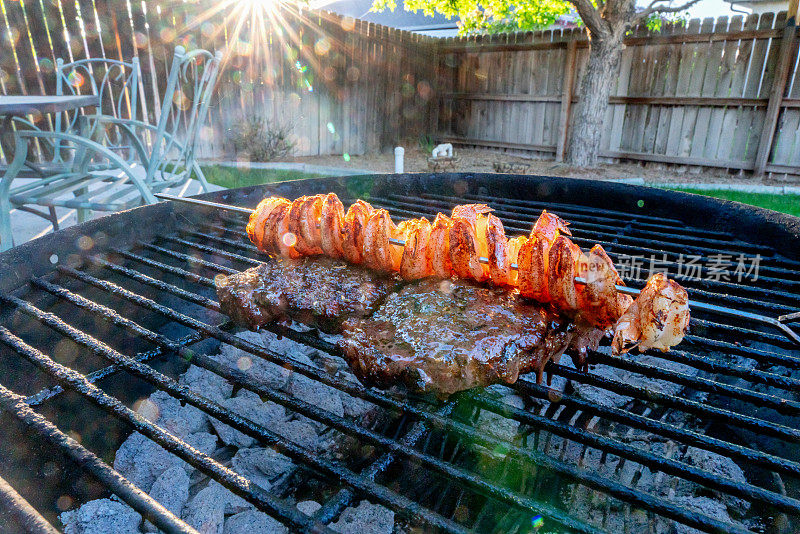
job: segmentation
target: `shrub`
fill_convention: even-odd
[[[422,151],[429,155],[430,155],[432,151],[437,145],[432,135],[428,134],[424,134],[419,136],[419,146]]]
[[[297,143],[291,137],[292,126],[268,120],[258,117],[251,117],[241,121],[238,126],[234,126],[231,140],[236,154],[246,156],[249,161],[264,162],[291,155]]]

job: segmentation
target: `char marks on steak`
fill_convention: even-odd
[[[217,277],[216,284],[222,311],[239,324],[254,330],[271,321],[293,319],[310,325],[329,333],[339,332],[342,321],[351,318],[362,318],[370,314],[377,306],[397,285],[398,279],[395,275],[378,273],[343,261],[324,257],[306,257],[298,260],[273,258],[258,266],[237,274]]]
[[[401,382],[413,390],[435,393],[442,397],[461,390],[498,383],[514,383],[521,373],[537,371],[540,379],[543,366],[551,359],[558,361],[566,349],[577,344],[596,344],[603,332],[592,328],[578,328],[571,322],[560,318],[548,309],[520,298],[517,293],[505,289],[485,287],[466,281],[436,280],[426,279],[408,285],[387,297],[381,306],[369,317],[350,319],[343,324],[343,337],[339,344],[356,375],[367,384],[386,388]]]

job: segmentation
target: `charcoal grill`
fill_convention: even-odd
[[[213,277],[254,266],[262,259],[243,234],[246,216],[198,206],[164,203],[94,220],[22,245],[0,255],[0,405],[5,413],[0,432],[0,473],[10,484],[0,483],[0,521],[19,531],[46,531],[55,520],[57,495],[67,490],[85,499],[113,493],[165,531],[186,532],[188,527],[107,465],[122,437],[135,429],[293,529],[323,532],[349,504],[364,498],[390,508],[411,527],[444,532],[529,532],[539,514],[553,531],[601,532],[617,528],[609,516],[663,518],[707,532],[744,532],[746,524],[757,530],[796,532],[800,527],[800,349],[773,328],[732,318],[694,313],[690,333],[681,345],[655,362],[680,363],[689,373],[666,365],[591,353],[589,374],[551,362],[545,372],[569,385],[558,392],[525,376],[511,387],[528,402],[523,409],[505,404],[489,391],[464,391],[445,402],[365,388],[236,337],[214,297]],[[657,254],[671,274],[687,287],[691,298],[774,317],[796,313],[800,305],[800,219],[728,202],[641,187],[561,178],[472,174],[422,174],[307,180],[211,193],[200,198],[250,208],[266,195],[295,196],[334,191],[346,202],[361,197],[401,218],[435,214],[463,202],[491,203],[510,235],[527,232],[543,207],[571,221],[575,242],[585,247],[600,242],[613,258]],[[329,498],[311,518],[299,512],[285,495],[273,495],[131,411],[130,404],[154,386],[287,455],[303,467]],[[326,460],[182,386],[172,377],[189,361],[374,448],[375,454],[361,461]],[[226,343],[369,402],[391,415],[389,424],[376,427],[358,424],[258,383],[206,356],[218,343]],[[690,481],[714,498],[737,498],[751,505],[743,522],[729,522],[640,487],[641,473],[652,473],[675,485]],[[743,282],[682,278],[677,271],[681,254],[720,254],[761,256],[758,280]],[[644,442],[668,443],[670,452],[693,447],[734,460],[746,472],[746,483],[640,445]],[[509,443],[474,421],[481,410],[518,423],[525,438]],[[274,332],[336,356],[336,347],[314,333],[274,325]],[[572,383],[631,398],[623,407],[613,407],[576,395]],[[613,376],[623,372],[683,386],[678,396]],[[564,490],[589,492],[597,504],[596,514],[565,505]],[[616,459],[612,470],[593,469],[588,458]],[[82,348],[77,358],[64,361],[65,346]],[[641,287],[643,280],[628,276],[627,284]]]

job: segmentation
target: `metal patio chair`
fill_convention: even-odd
[[[85,219],[89,210],[114,211],[157,202],[153,193],[183,184],[194,175],[200,182],[204,191],[208,191],[208,184],[195,158],[197,136],[205,120],[221,61],[221,53],[213,54],[204,50],[187,51],[179,45],[175,50],[157,125],[152,125],[140,120],[115,117],[101,113],[86,116],[80,128],[83,135],[53,131],[29,130],[17,132],[14,159],[0,182],[0,251],[12,247],[10,211],[16,207],[44,206],[49,208],[57,206],[78,210],[79,221]],[[53,147],[64,166],[52,175],[11,188],[12,183],[26,165],[30,146],[35,139]],[[43,212],[35,213],[51,221]]]
[[[137,57],[128,62],[102,58],[91,58],[68,63],[59,58],[56,62],[56,96],[90,94],[98,96],[100,104],[94,115],[105,114],[120,118],[135,118],[138,102],[138,89],[141,74]],[[16,176],[34,180],[56,176],[69,170],[72,164],[62,149],[69,144],[59,138],[41,138],[35,140],[33,154],[29,151],[23,167]],[[83,109],[58,113],[45,117],[37,117],[34,122],[23,117],[11,117],[10,122],[16,133],[27,131],[43,131],[77,135],[83,130],[85,136],[88,132],[90,123]],[[18,209],[40,216],[50,221],[54,228],[58,230],[58,220],[54,205],[47,206],[48,213],[21,204]],[[104,131],[106,145],[116,150],[128,149],[129,158],[132,154],[131,147],[117,146],[111,141],[114,131]],[[78,209],[78,222],[85,220],[88,210]],[[14,154],[14,150],[4,145],[5,154]],[[72,193],[77,197],[84,192],[79,188]],[[48,127],[44,130],[38,126],[45,122]],[[122,139],[117,131],[115,139]],[[6,169],[0,169],[1,175]]]

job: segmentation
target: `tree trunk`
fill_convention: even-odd
[[[598,159],[605,115],[611,90],[618,75],[619,62],[623,48],[623,32],[616,32],[601,38],[594,37],[590,42],[590,55],[586,70],[580,82],[580,90],[578,100],[576,104],[565,157],[565,162],[571,165],[585,167],[595,166]]]

